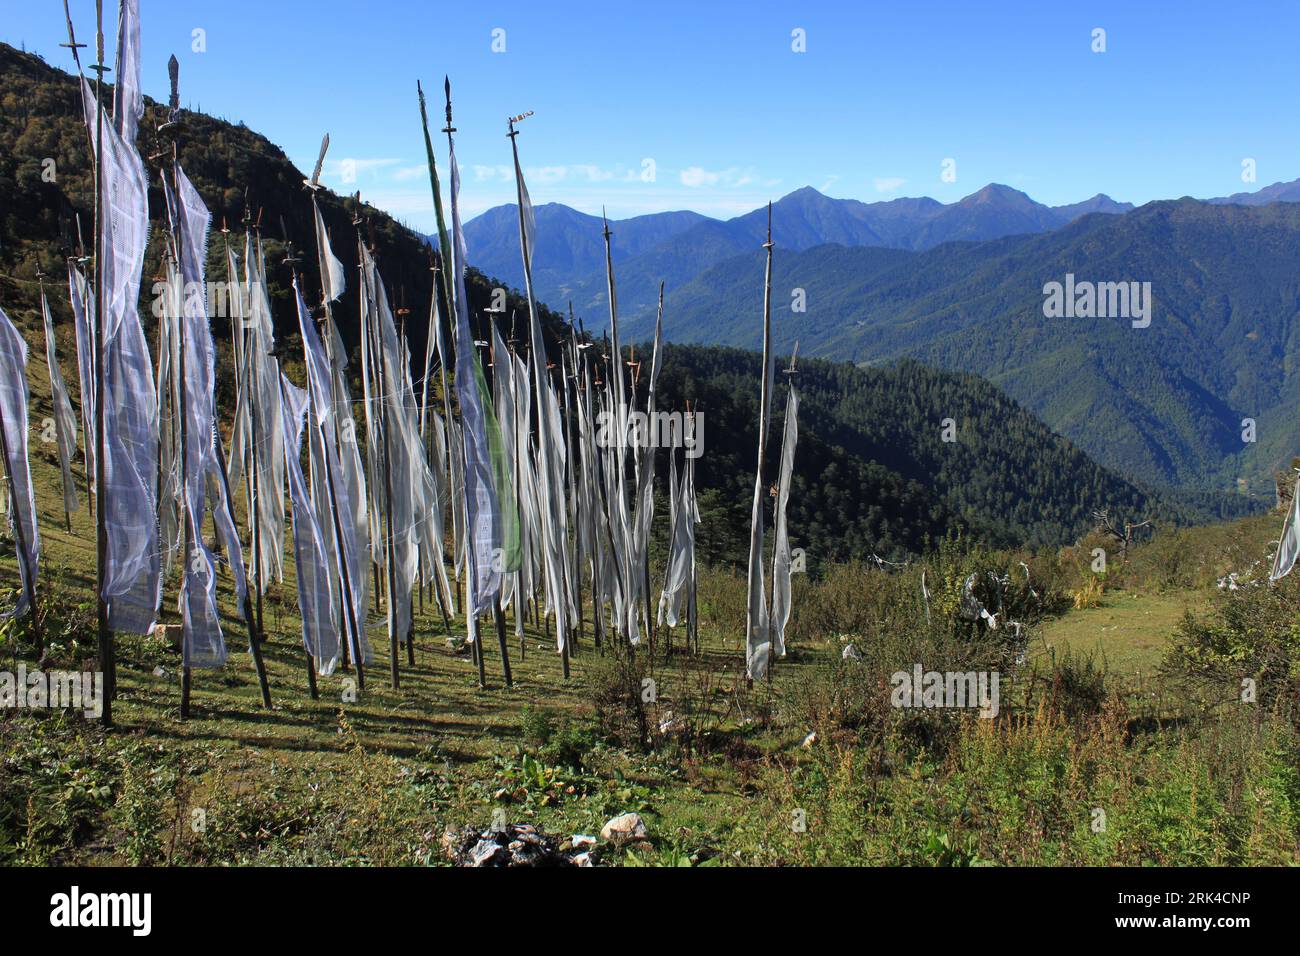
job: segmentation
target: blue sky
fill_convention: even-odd
[[[417,227],[433,226],[415,94],[415,79],[422,79],[441,118],[441,77],[452,76],[467,215],[513,199],[505,118],[532,109],[519,141],[534,203],[559,202],[620,217],[683,207],[727,218],[805,185],[867,201],[922,194],[951,202],[992,181],[1011,185],[1050,205],[1078,201],[1100,192],[1135,203],[1184,195],[1218,196],[1300,177],[1300,132],[1294,48],[1300,5],[1288,2],[1041,2],[808,3],[438,3],[413,0],[165,0],[141,0],[146,91],[165,98],[167,56],[179,55],[183,102],[260,130],[307,168],[326,129],[333,141],[324,181],[339,192],[354,191]],[[61,3],[0,0],[0,38],[68,67]],[[92,35],[94,2],[71,0],[81,41]],[[1258,183],[1242,183],[1244,158],[1255,159]],[[942,162],[955,159],[956,182],[941,181]],[[1095,28],[1105,29],[1105,53],[1091,51]],[[805,31],[806,53],[791,50],[796,28]],[[193,51],[193,30],[205,30],[206,52]],[[505,52],[492,51],[496,29],[504,30]],[[106,0],[111,36],[117,6]]]

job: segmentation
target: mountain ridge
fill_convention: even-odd
[[[1078,203],[1054,208],[1037,203],[1023,193],[999,184],[991,184],[949,205],[926,197],[905,197],[871,203],[830,197],[807,185],[786,194],[772,203],[774,225],[785,248],[803,249],[830,242],[854,246],[928,248],[946,241],[995,238],[1015,232],[1053,230],[1088,212],[1122,213],[1133,207],[1100,194]],[[657,213],[611,222],[613,263],[620,278],[620,306],[633,313],[653,307],[660,280],[671,286],[684,282],[704,267],[761,244],[767,232],[767,206],[724,220],[680,212]],[[596,312],[606,305],[602,220],[559,203],[534,206],[537,241],[532,275],[537,296],[557,308],[572,301],[577,311]],[[491,208],[465,225],[470,261],[485,274],[518,289],[523,283],[517,236],[517,205],[507,204]],[[647,243],[646,238],[657,233],[657,241]]]
[[[1092,214],[1126,215],[1137,207],[1100,193],[1079,202],[1049,207],[1010,186],[993,183],[946,205],[929,197],[905,197],[868,203],[854,198],[832,198],[807,185],[785,194],[771,204],[774,232],[781,247],[799,251],[826,243],[924,251],[953,241],[986,241],[1012,235],[1052,232]],[[766,237],[767,205],[725,220],[708,217],[686,218],[682,212],[651,214],[610,222],[621,313],[634,318],[654,310],[660,281],[670,289],[684,284],[712,265],[760,246]],[[602,221],[555,202],[534,208],[538,223],[533,285],[539,299],[559,308],[572,304],[577,312],[603,318],[607,304]],[[465,226],[471,262],[494,280],[518,288],[523,284],[518,248],[516,205],[508,204],[492,208]],[[1264,205],[1274,202],[1300,202],[1300,181],[1274,183],[1257,191],[1197,201],[1212,205]],[[660,238],[657,244],[643,241],[655,222]],[[581,218],[586,223],[581,235],[573,235],[573,223]]]
[[[776,247],[773,278],[773,342],[782,349],[799,339],[806,354],[867,364],[910,356],[933,366],[986,377],[1102,463],[1144,480],[1190,487],[1236,487],[1238,477],[1263,494],[1271,487],[1271,471],[1287,463],[1300,443],[1300,423],[1290,411],[1300,404],[1300,372],[1289,357],[1300,351],[1300,204],[1213,205],[1191,199],[1149,204],[1123,216],[1087,215],[1058,231],[979,242],[954,242],[921,252],[829,245],[799,252]],[[757,347],[764,264],[759,250],[716,264],[667,294],[664,331],[670,340]],[[1043,310],[1045,283],[1063,281],[1068,273],[1080,281],[1150,281],[1155,304],[1150,328],[1134,329],[1129,319],[1048,319]],[[793,313],[789,289],[805,289],[806,313]],[[648,335],[645,318],[628,318],[626,335]],[[1243,419],[1256,422],[1256,442],[1242,442]]]

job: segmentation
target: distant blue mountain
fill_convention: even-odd
[[[534,252],[533,276],[541,301],[562,312],[566,305],[565,288],[576,278],[604,271],[605,255],[602,219],[557,203],[534,206],[537,246]],[[511,204],[494,207],[466,224],[465,233],[471,266],[516,288],[523,288],[517,205]],[[612,249],[616,260],[635,258],[699,224],[716,222],[690,210],[646,215],[610,223]]]
[[[946,205],[930,198],[903,198],[873,203],[828,197],[809,186],[795,191],[773,203],[774,230],[782,249],[804,250],[828,243],[920,250],[953,240],[980,240],[1052,230],[1088,213],[1124,213],[1133,207],[1102,195],[1068,206],[1048,207],[1009,187],[992,184],[957,202]],[[669,212],[616,221],[610,224],[621,309],[633,313],[653,307],[661,280],[670,288],[682,285],[708,267],[763,243],[767,226],[767,208],[762,207],[724,222],[690,212]],[[577,310],[600,322],[607,308],[602,220],[560,204],[536,206],[537,242],[534,263],[534,282],[539,299],[562,311],[570,300]],[[471,265],[513,287],[522,286],[516,207],[512,204],[493,208],[468,223],[465,230]]]
[[[1207,200],[1210,204],[1263,205],[1275,202],[1300,202],[1300,179],[1288,182],[1277,182],[1253,192],[1243,192],[1224,197]]]

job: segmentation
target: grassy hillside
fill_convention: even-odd
[[[346,673],[322,679],[319,702],[306,695],[290,577],[269,599],[267,655],[275,708],[261,710],[250,663],[235,638],[226,668],[196,674],[191,720],[177,719],[179,653],[166,637],[122,639],[117,728],[109,733],[74,713],[0,711],[0,861],[11,864],[247,865],[436,865],[446,862],[440,841],[444,830],[487,826],[495,813],[557,835],[594,834],[617,813],[638,812],[651,838],[636,847],[601,846],[600,862],[617,865],[837,864],[1295,865],[1300,859],[1300,735],[1281,697],[1251,706],[1234,704],[1230,685],[1208,707],[1160,667],[1191,629],[1166,608],[1194,606],[1208,627],[1272,597],[1255,587],[1230,595],[1198,583],[1257,553],[1276,520],[1179,533],[1198,567],[1171,567],[1163,536],[1114,567],[1097,605],[1070,611],[1070,592],[1089,590],[1086,556],[951,550],[896,573],[843,564],[819,582],[797,579],[790,656],[776,667],[773,683],[746,687],[740,656],[745,583],[740,575],[707,571],[701,583],[702,655],[667,655],[665,634],[655,655],[597,654],[587,634],[566,683],[546,634],[529,625],[525,656],[511,639],[516,685],[507,690],[489,650],[489,687],[477,690],[469,657],[448,644],[434,615],[417,614],[417,665],[404,670],[401,691],[388,688],[383,646],[359,700],[344,696]],[[83,581],[89,529],[78,521],[73,534],[47,533],[45,667],[70,668],[93,658],[93,615]],[[1002,671],[1000,715],[891,709],[886,676],[917,661],[935,670],[996,668]],[[1001,569],[1017,574],[1026,559],[1035,593],[1016,587],[1004,595],[1028,628],[1021,644],[959,623],[950,610],[966,574]],[[0,626],[5,666],[35,665],[30,629]],[[1296,619],[1300,593],[1289,583],[1276,597]],[[929,574],[932,616],[922,616],[918,576]],[[653,676],[657,699],[639,704],[643,679]],[[1236,665],[1277,689],[1247,658]],[[1107,812],[1104,831],[1091,827],[1095,806]],[[845,643],[855,644],[863,660],[842,660]],[[0,575],[13,582],[12,560],[1,559]]]

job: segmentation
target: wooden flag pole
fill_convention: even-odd
[[[527,442],[526,432],[520,429],[518,396],[514,403],[512,429],[513,447],[511,451],[514,462],[513,485],[516,512],[519,516],[520,536],[520,567],[514,571],[514,585],[512,599],[516,629],[520,635],[519,645],[521,662],[526,660],[526,638],[525,634],[526,606],[522,585],[522,567],[525,553],[530,547],[526,540],[527,531],[523,513],[521,484],[526,463],[519,454],[521,441]],[[516,344],[514,314],[512,310],[510,336],[507,342],[508,362],[512,381],[515,373]]]
[[[343,533],[332,469],[325,468],[330,507],[335,534],[336,547],[341,573],[342,589],[345,617],[349,633],[354,643],[353,652],[357,673],[359,690],[364,690],[364,668],[361,653],[361,638],[356,618],[353,587],[343,548]],[[323,444],[328,441],[323,425],[318,425],[317,429],[324,448],[329,446]]]
[[[767,238],[762,248],[766,249],[766,258],[764,286],[763,331],[758,447],[756,472],[754,521],[762,522],[762,500],[760,496],[763,488],[764,460],[768,428],[767,413],[769,399],[768,376],[768,367],[770,360],[770,322],[772,257],[773,243],[771,237],[771,204],[769,201],[768,214]],[[750,617],[753,599],[751,592],[746,624],[746,653],[748,658],[750,636],[758,624]],[[770,628],[768,636],[768,659],[765,669],[767,678],[770,684],[771,656]],[[753,536],[756,528],[751,525],[751,538],[750,571],[752,588],[753,560]],[[752,688],[753,682],[747,661],[747,686]],[[761,570],[763,559],[760,536],[758,560]],[[765,588],[758,599],[767,602]]]
[[[330,302],[322,302],[325,329],[323,340],[329,366],[329,376],[330,400],[336,409],[342,405],[335,374],[334,337],[334,326]],[[325,468],[333,521],[336,527],[336,541],[341,554],[343,539],[341,532],[341,518],[332,470]],[[354,655],[360,651],[361,639],[354,604],[350,596],[345,609],[347,624],[355,641]],[[303,187],[312,192],[313,208],[317,203],[313,192],[320,187],[316,183],[328,145],[328,134],[325,134],[316,168],[316,175]],[[338,422],[338,415],[336,411],[331,414],[330,419],[333,436],[333,447],[337,449],[341,462],[343,451],[343,443]],[[352,582],[344,560],[343,580],[348,581],[349,596],[354,593],[353,589],[360,586],[361,582]],[[358,679],[358,688],[363,690],[362,662],[357,659]],[[377,608],[379,597],[378,582],[376,578],[374,590]],[[342,655],[343,667],[347,667],[348,653],[345,649]],[[318,261],[323,268],[324,261],[318,248]],[[326,277],[322,271],[321,279],[323,291]],[[327,441],[323,447],[330,447]],[[324,434],[322,425],[320,431]]]
[[[568,440],[570,481],[575,520],[574,535],[575,545],[572,578],[575,590],[578,636],[574,643],[575,651],[585,638],[584,609],[582,594],[581,555],[583,548],[581,543],[582,509],[583,498],[578,490],[578,472],[580,464],[573,438],[573,422],[572,417],[576,410],[578,398],[575,385],[576,379],[576,349],[570,357],[574,372],[566,393],[566,404],[570,404],[568,400],[572,397],[571,408],[566,407],[566,420]]]
[[[615,501],[607,503],[611,535],[621,537],[626,533],[621,517],[626,502],[623,448],[625,443],[627,419],[625,411],[626,394],[624,384],[623,360],[617,322],[617,294],[612,262],[612,233],[602,212],[610,325],[610,351],[607,360],[614,406],[605,411],[615,419],[615,438],[612,459],[615,464],[613,483]],[[623,644],[630,646],[631,635],[625,610],[620,613],[616,605],[617,633]],[[618,561],[618,574],[620,578],[627,578],[624,562]],[[622,584],[626,592],[632,590],[632,582],[623,579]],[[611,553],[617,555],[616,546]]]
[[[316,663],[314,657],[308,649],[306,652],[306,669],[309,691],[310,696],[312,700],[318,700],[319,696],[316,674]]]
[[[431,252],[432,293],[427,334],[430,344],[441,342],[441,319],[437,309],[441,287],[440,268],[436,259]],[[435,571],[429,583],[429,590],[434,597],[443,620],[445,632],[450,639],[451,632],[446,604],[440,582],[440,575]],[[436,437],[432,430],[427,429],[428,401],[422,407],[421,426],[421,442],[427,465],[432,469],[433,465],[432,444]],[[439,358],[444,400],[444,414],[448,412],[446,401],[446,383],[444,363],[445,358],[440,351]],[[437,562],[436,569],[443,569],[445,565],[445,552],[427,555],[426,561]],[[426,362],[424,389],[424,396],[427,400],[429,368]],[[442,502],[437,503],[439,524],[443,521]],[[429,350],[426,344],[426,357]]]
[[[95,263],[94,354],[96,409],[96,586],[98,651],[104,686],[101,722],[105,727],[113,726],[112,705],[116,691],[114,634],[110,626],[108,608],[104,593],[107,564],[107,527],[104,503],[106,491],[105,466],[106,447],[104,403],[105,389],[102,372],[105,347],[103,312],[104,267],[103,228],[104,223],[103,154],[103,74],[111,69],[104,63],[103,0],[96,0],[96,62],[90,67],[95,74],[96,128],[94,157],[95,213],[94,259]],[[64,0],[69,38],[68,46],[80,71],[78,49],[84,45],[76,44],[68,3]]]
[[[306,661],[306,669],[308,686],[311,699],[318,700],[318,690],[316,674],[316,661],[305,639],[304,646]],[[280,391],[282,408],[285,404],[284,393],[284,380],[282,376],[278,386]],[[296,510],[295,513],[295,523],[293,531],[295,538],[301,532],[297,525]],[[341,643],[342,648],[347,646],[346,637]],[[300,447],[294,450],[296,455],[301,455]]]
[[[501,606],[499,593],[494,599],[494,618],[498,639],[499,648],[502,658],[504,680],[507,687],[512,687],[513,683],[507,643],[505,614]]]
[[[84,287],[84,275],[79,266],[89,261],[85,253],[85,247],[81,224],[80,213],[75,216],[78,244],[76,261],[79,265],[73,265],[74,257],[67,257],[70,268],[70,285],[75,284],[72,272],[82,279],[82,285],[77,289]],[[92,436],[87,433],[87,424],[84,406],[81,414],[83,441],[87,465],[86,474],[86,489],[89,509],[96,510],[89,466]],[[69,42],[58,44],[69,49],[78,68],[79,77],[82,73],[78,50],[85,48],[85,44],[76,43],[68,0],[64,0],[65,16]],[[93,344],[87,341],[86,346],[89,355],[90,369],[92,377],[92,389],[95,376],[95,356]],[[84,321],[92,321],[91,316],[85,314],[87,306],[83,296],[82,306]],[[96,187],[96,212],[98,212],[99,193]],[[99,171],[96,167],[95,174],[97,182]]]
[[[390,650],[390,682],[393,689],[400,688],[399,659],[399,639],[397,633],[396,608],[397,591],[395,546],[393,520],[393,495],[391,469],[390,423],[388,419],[387,404],[388,363],[380,329],[381,339],[378,350],[379,368],[379,390],[380,406],[379,410],[385,489],[385,549],[387,568],[387,616]],[[377,320],[377,305],[374,301],[375,290],[372,284],[363,276],[363,294],[372,299],[372,317]]]
[[[253,550],[253,561],[256,602],[256,625],[259,642],[265,642],[263,607],[263,576],[265,571],[263,563],[260,518],[261,487],[258,419],[257,388],[250,387],[247,393],[247,403],[249,424],[251,469],[248,488]],[[246,205],[244,220],[246,229],[246,241],[249,237],[248,228],[251,221],[251,214]],[[250,386],[256,382],[253,363],[249,360]],[[249,346],[255,343],[245,343],[245,357],[248,362]],[[247,242],[248,249],[251,254],[251,242]],[[244,322],[248,321],[249,316],[244,316]]]
[[[538,417],[538,447],[549,493],[546,504],[548,511],[553,507],[555,490],[550,485],[552,475],[550,465],[552,450],[546,440],[544,425],[546,421],[546,399],[551,396],[546,376],[548,365],[534,299],[531,271],[531,253],[524,209],[525,189],[519,159],[516,123],[532,116],[532,110],[509,118],[507,136],[510,140],[516,174],[516,187],[525,285],[530,313],[530,341],[533,345],[532,352],[536,413]],[[568,628],[560,628],[566,594],[560,592],[556,597],[556,627],[559,640],[563,674],[566,681],[570,676],[570,637]],[[548,520],[543,522],[543,548],[545,552],[551,551],[547,538],[556,529],[550,529]],[[568,542],[562,540],[554,550],[562,556]],[[545,621],[545,629],[549,638],[549,616]]]
[[[591,579],[593,627],[593,639],[602,656],[604,655],[604,608],[597,573],[597,557],[601,525],[599,515],[608,509],[603,507],[604,489],[598,475],[593,473],[591,477],[595,481],[594,498],[589,504],[594,510],[590,522],[592,533],[590,542],[591,552]],[[594,427],[592,399],[593,389],[589,365],[583,346],[578,346],[581,357],[581,399],[589,429]],[[599,460],[597,455],[593,465]]]
[[[233,320],[235,311],[241,313],[238,323],[230,322],[230,333],[235,386],[235,420],[237,423],[241,406],[240,396],[244,395],[247,354],[247,344],[244,340],[246,321],[242,316],[242,309],[233,302],[229,304]],[[250,544],[255,533],[255,514],[251,470],[243,456],[242,449],[236,449],[244,473],[244,490],[247,497],[247,508],[246,515]],[[228,298],[232,287],[237,297],[239,288],[237,277],[232,272],[230,265],[229,227],[223,215],[220,231],[223,238],[224,261],[226,265]],[[250,557],[250,566],[255,560],[255,551]],[[232,444],[237,436],[232,428]],[[232,516],[234,506],[231,501]],[[247,406],[247,399],[242,403]],[[214,341],[214,357],[216,351]]]
[[[361,638],[356,617],[353,584],[344,551],[344,539],[333,469],[324,467],[328,501],[335,537],[335,551],[339,566],[342,588],[343,617],[346,629],[345,638],[343,642],[345,648],[349,637],[354,641],[353,654],[356,666],[358,690],[364,690],[364,667],[361,655]],[[289,264],[293,284],[297,297],[301,299],[300,285],[292,264],[297,262],[290,244],[289,254],[284,261]],[[330,448],[323,423],[318,422],[316,429],[322,449]],[[317,397],[309,382],[309,395],[314,420],[318,421],[316,405]],[[327,345],[327,358],[330,362],[331,390],[334,384],[332,360],[328,355],[329,350]],[[328,306],[326,308],[327,337],[331,331]],[[344,650],[341,656],[345,661],[348,653]],[[337,441],[337,421],[335,420],[335,437]]]
[[[271,710],[272,704],[267,675],[263,658],[261,644],[262,640],[257,627],[252,599],[246,574],[245,590],[242,606],[250,643],[250,653],[253,659],[260,689],[263,706]],[[214,436],[218,465],[228,507],[231,500],[231,492],[224,453],[219,436]]]
[[[504,612],[501,605],[499,586],[493,601],[493,615],[498,637],[499,650],[502,659],[503,675],[507,687],[513,686],[506,632]],[[496,328],[495,312],[490,308],[486,310],[488,317],[487,347],[489,351],[489,366],[492,370],[492,393],[496,393],[497,378],[501,367],[498,363],[503,361],[513,372],[512,361],[508,356],[499,356],[495,354]],[[515,519],[519,522],[517,510]]]
[[[180,384],[178,412],[181,442],[181,507],[183,514],[183,533],[181,591],[185,593],[195,557],[195,539],[201,535],[201,528],[194,527],[188,502],[188,455],[186,319],[183,307],[177,334],[179,358],[178,380]],[[172,196],[179,205],[180,199],[176,173],[178,161],[178,146],[174,128],[178,101],[176,62],[174,55],[169,63],[173,82],[168,119],[159,130],[171,128]],[[189,716],[191,698],[192,670],[188,662],[187,633],[182,628],[182,674],[180,708],[180,718],[185,721]],[[182,246],[179,234],[173,232],[172,241],[174,245],[178,272],[183,283],[184,277],[181,258]],[[162,165],[162,178],[166,180],[166,166]]]
[[[434,267],[434,296],[438,296],[440,288],[443,313],[449,322],[453,321],[452,280],[449,271],[452,260],[450,242],[446,227],[435,157],[429,130],[426,103],[422,87],[417,80],[417,91],[439,237],[439,258]],[[440,316],[436,327],[445,427],[445,434],[450,434],[452,423],[447,374],[447,340],[442,334],[442,320]],[[448,438],[446,461],[449,491],[455,491],[455,466]],[[446,534],[451,546],[453,570],[456,566],[457,543],[454,515]],[[441,131],[452,133],[449,80],[447,86],[446,128]],[[450,636],[448,613],[454,613],[454,608],[442,607],[445,625]],[[444,555],[438,555],[436,560],[443,561]],[[454,499],[449,507],[456,507]],[[440,594],[440,607],[444,604]]]
[[[183,313],[178,324],[180,401],[178,410],[181,436],[181,504],[183,515],[183,542],[182,591],[187,587],[186,581],[193,561],[193,541],[199,529],[194,529],[186,494],[188,455],[187,447],[186,370],[186,321]],[[180,718],[185,721],[189,715],[192,677],[190,664],[183,662],[180,710]],[[182,628],[182,659],[186,660],[185,633]]]
[[[473,633],[472,650],[477,667],[479,688],[485,688],[485,667],[480,622],[475,604],[477,596],[472,585],[476,574],[475,557],[472,552],[473,531],[470,526],[468,507],[468,485],[463,479],[461,483],[462,498],[463,532],[465,552],[465,586],[464,607],[468,637],[471,629]],[[435,208],[439,218],[440,238],[446,260],[454,265],[456,261],[451,255],[441,211],[441,198],[437,185],[432,149],[428,139],[426,120],[426,139],[434,188]],[[456,129],[453,124],[449,76],[444,79],[446,125],[442,130],[447,136],[450,154],[454,153],[453,135]],[[444,280],[448,291],[451,308],[449,320],[459,323],[458,312],[460,305],[451,295],[456,277]],[[424,113],[423,98],[421,97],[422,118]],[[453,205],[453,215],[457,211]]]
[[[472,616],[473,620],[474,640],[471,644],[477,669],[478,685],[480,689],[486,688],[485,659],[483,650],[482,621],[476,611],[471,607],[467,606],[467,621]]]
[[[398,313],[400,317],[396,333],[397,344],[405,346],[400,352],[408,356],[407,363],[407,372],[409,376],[409,346],[406,341],[405,322],[405,315],[409,314],[409,310],[399,306]],[[408,664],[412,669],[415,665],[414,644],[414,613],[408,613],[408,621],[407,632],[405,636],[406,642]],[[417,589],[420,594],[420,613],[423,614],[423,588],[418,584],[422,579],[422,546],[417,536]],[[399,403],[404,401],[404,391],[399,388],[398,399]],[[411,586],[406,585],[407,597],[410,601]],[[404,286],[400,291],[401,299],[398,301],[404,301]],[[395,583],[395,570],[391,574]],[[396,384],[397,375],[394,379]]]
[[[397,383],[398,376],[394,374],[394,381],[398,388],[398,403],[403,404],[405,399],[404,382],[409,373],[409,359],[411,354],[405,330],[406,316],[410,314],[410,309],[405,307],[405,285],[399,287],[399,306],[395,312],[397,319],[396,330],[396,341],[399,346],[399,358],[405,354],[407,367],[401,383]],[[416,588],[407,587],[408,598],[412,589],[418,592],[419,614],[423,617],[424,609],[423,568],[423,543],[420,536],[417,536],[416,550],[417,556],[417,567]],[[414,650],[414,612],[408,616],[408,632],[405,636],[406,641],[408,665],[414,667],[415,663]],[[414,401],[414,388],[412,382],[412,397]]]

